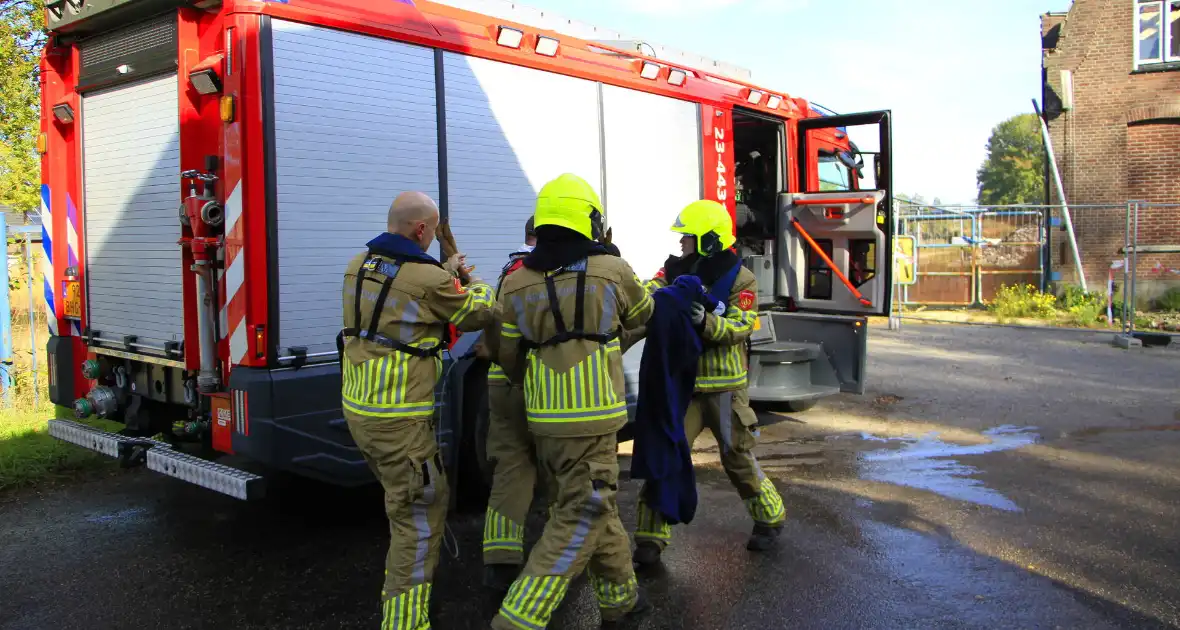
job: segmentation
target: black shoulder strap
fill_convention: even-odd
[[[618,337],[618,330],[609,334],[595,333],[587,333],[585,329],[585,310],[587,266],[584,262],[580,266],[574,265],[556,270],[547,275],[545,279],[549,302],[549,309],[554,319],[555,335],[540,343],[524,340],[521,345],[526,349],[534,349],[553,346],[572,340],[586,340],[604,344],[608,343]],[[560,309],[555,282],[555,278],[560,274],[575,269],[577,274],[576,283],[574,325],[572,329],[568,329]]]
[[[361,311],[363,284],[366,278],[366,268],[372,258],[372,254],[367,254],[358,269],[356,279],[354,301],[354,310],[353,327],[359,328],[361,325]]]
[[[379,273],[385,277],[373,308],[367,328],[362,328],[361,307],[363,284],[367,277],[366,269],[375,256],[371,252],[363,262],[357,273],[356,294],[354,304],[354,318],[353,327],[343,329],[337,336],[338,357],[343,360],[344,337],[359,337],[382,346],[419,357],[426,358],[436,356],[449,344],[449,328],[444,328],[444,343],[429,349],[416,348],[399,340],[389,338],[378,333],[380,318],[393,283],[401,269],[402,263],[422,261],[398,259],[396,265],[379,265]]]
[[[555,273],[547,275],[545,280],[548,294],[550,311],[553,316],[557,335],[564,335],[567,331],[561,311],[555,284]],[[580,310],[582,303],[581,296],[577,296],[577,303]]]
[[[381,289],[378,295],[374,309],[371,315],[371,318],[367,333],[367,337],[371,339],[376,336],[380,318],[387,298],[394,280],[395,276],[386,276]]]
[[[584,267],[578,271],[577,279],[575,309],[574,327],[573,332],[577,334],[582,334],[585,332],[584,325],[585,289],[587,273]]]

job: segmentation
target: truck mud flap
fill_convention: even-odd
[[[49,420],[49,434],[54,438],[86,448],[133,465],[145,463],[148,469],[211,490],[242,500],[254,500],[262,497],[265,490],[264,479],[260,476],[174,450],[169,444],[157,440],[127,437],[93,428],[87,425],[67,420]]]

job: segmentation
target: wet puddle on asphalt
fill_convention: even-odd
[[[112,513],[89,516],[84,519],[86,522],[98,524],[123,524],[141,520],[147,513],[147,508],[130,508]]]
[[[940,441],[936,432],[919,437],[882,438],[866,434],[860,437],[868,441],[902,445],[898,448],[889,448],[862,452],[858,458],[861,478],[867,480],[920,489],[954,499],[1014,512],[1023,511],[1020,507],[999,492],[984,485],[975,475],[981,471],[954,458],[1013,450],[1036,443],[1041,437],[1034,431],[1036,427],[1016,427],[1006,425],[982,432],[991,441],[985,444],[963,445]]]

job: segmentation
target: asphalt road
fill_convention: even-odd
[[[864,396],[841,396],[797,417],[767,415],[759,449],[763,465],[783,492],[790,519],[779,550],[754,555],[743,548],[751,523],[717,465],[714,445],[697,442],[702,504],[694,524],[678,529],[662,570],[640,576],[656,606],[635,628],[1180,628],[1180,355],[1176,349],[1125,352],[1108,347],[1109,335],[1051,334],[1014,330],[908,325],[901,333],[871,330],[870,389]],[[377,495],[302,484],[281,485],[265,503],[246,504],[140,470],[46,491],[0,498],[0,629],[233,628],[375,628],[387,531]],[[434,628],[484,628],[498,605],[479,588],[481,514],[454,514],[449,522],[458,547],[440,563],[433,608]],[[577,583],[551,627],[597,628],[599,619],[587,585]],[[624,521],[632,528],[636,484],[627,482],[621,496]]]

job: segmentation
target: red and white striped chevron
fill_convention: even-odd
[[[246,293],[242,290],[245,278],[245,241],[243,233],[244,224],[242,220],[242,182],[237,182],[226,200],[226,230],[225,265],[221,280],[221,294],[225,296],[225,302],[220,314],[220,329],[229,341],[229,360],[230,368],[245,361],[248,345],[246,318]]]

